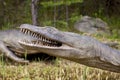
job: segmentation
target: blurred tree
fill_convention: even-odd
[[[0,0],[0,25],[3,26],[9,25],[7,26],[15,25],[13,26],[19,25],[23,23],[31,23],[35,25],[39,25],[44,26],[46,25],[51,26],[55,26],[55,27],[59,26],[60,28],[64,28],[67,26],[71,27],[72,29],[74,22],[76,22],[79,18],[80,20],[81,15],[86,15],[98,17],[104,17],[108,16],[108,18],[112,16],[116,16],[118,17],[120,13],[120,0]],[[116,22],[115,20],[114,22]],[[118,23],[119,25],[119,22]]]
[[[1,25],[5,24],[4,23],[4,1],[2,0],[0,0],[0,25]],[[0,26],[0,30],[2,27]]]
[[[84,0],[83,3],[83,7],[84,5],[82,12],[83,10],[82,14],[87,15],[94,15],[95,13],[102,14],[103,14],[110,17],[113,16],[119,16],[120,12],[120,0]]]
[[[32,18],[32,24],[34,25],[38,25],[38,0],[32,0],[31,4],[31,8]]]

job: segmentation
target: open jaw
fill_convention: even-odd
[[[70,47],[66,45],[59,41],[52,39],[49,38],[42,34],[35,32],[34,32],[30,30],[25,28],[26,29],[22,28],[21,29],[20,31],[25,34],[28,35],[32,36],[32,37],[36,39],[34,40],[23,40],[19,41],[19,43],[27,46],[33,46],[43,48],[51,48],[49,49],[53,48],[56,49],[61,48],[62,49],[66,47],[66,48]]]

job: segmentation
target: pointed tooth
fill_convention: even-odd
[[[40,37],[41,36],[37,35],[38,39],[40,39]]]
[[[46,37],[45,42],[48,42],[48,39]]]
[[[26,35],[28,32],[28,30],[26,30]]]
[[[48,40],[49,43],[52,43],[50,42],[52,41]]]
[[[35,35],[35,33],[33,33],[33,38]]]
[[[47,42],[46,37],[44,41]]]
[[[23,30],[24,34],[26,30],[24,28]]]
[[[39,44],[39,41],[37,41],[36,44]]]
[[[41,37],[41,38],[43,42],[43,37]]]
[[[36,39],[37,38],[37,34],[35,34]]]
[[[38,35],[36,33],[35,37],[38,38]]]
[[[42,39],[43,39],[42,35],[41,38]]]
[[[47,40],[49,41],[50,44],[51,42],[51,40]]]
[[[36,37],[36,34],[34,34],[34,37]]]
[[[22,32],[24,32],[24,29],[22,29]]]
[[[28,34],[30,34],[30,31],[28,31]]]
[[[33,34],[33,37],[35,37],[35,34]]]
[[[24,33],[26,33],[26,29],[24,29]]]
[[[46,42],[48,42],[48,39],[46,39]]]
[[[33,36],[34,35],[33,31],[31,35]]]
[[[25,30],[23,28],[22,32],[24,33]]]
[[[36,33],[34,33],[34,38],[36,35]]]
[[[31,36],[33,36],[33,32],[32,31]]]
[[[44,41],[46,41],[46,38],[44,36]]]
[[[45,41],[45,38],[43,38],[43,41]]]
[[[27,30],[25,30],[24,32],[26,35]]]

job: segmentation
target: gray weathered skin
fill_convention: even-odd
[[[14,61],[22,63],[27,63],[30,61],[25,60],[22,58],[16,56],[17,55],[21,56],[19,55],[25,55],[25,54],[27,50],[27,53],[31,54],[39,52],[37,51],[32,50],[28,49],[27,49],[20,45],[19,41],[24,40],[29,40],[27,41],[31,40],[35,40],[37,39],[29,35],[26,35],[22,33],[18,30],[6,30],[4,31],[0,31],[0,53],[4,53],[2,54],[9,58],[13,60]],[[16,55],[15,54],[16,52]]]
[[[116,72],[120,73],[120,51],[119,51],[108,46],[90,37],[86,36],[82,36],[78,34],[69,32],[63,32],[56,29],[52,27],[39,27],[31,25],[25,24],[24,24],[19,27],[21,28],[23,33],[27,35],[29,35],[28,31],[32,31],[37,35],[35,36],[40,39],[39,42],[33,43],[31,42],[33,41],[19,41],[19,43],[27,49],[35,50],[39,52],[43,52],[50,55],[54,56],[59,57],[73,61],[78,63],[92,67],[99,68],[105,70],[110,70],[108,71]],[[40,35],[44,36],[44,38],[40,38]],[[51,45],[55,43],[54,40],[55,42],[56,40],[56,45],[52,46],[54,45]],[[39,36],[36,36],[38,35],[39,33]],[[53,41],[54,43],[52,43]]]

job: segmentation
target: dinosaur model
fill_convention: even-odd
[[[32,40],[27,38],[28,39],[19,40],[19,44],[21,44],[25,49],[29,50],[29,49],[33,51],[43,52],[43,53],[58,57],[59,57],[73,61],[81,64],[96,68],[99,68],[104,70],[108,70],[113,72],[117,72],[120,73],[120,51],[112,48],[100,42],[99,41],[88,36],[83,36],[75,33],[69,32],[64,32],[60,31],[53,27],[40,27],[27,24],[24,24],[20,26],[21,32],[26,35],[30,35],[35,38],[36,38],[36,40]]]
[[[33,36],[24,34],[25,33],[20,32],[20,30],[16,29],[12,29],[14,30],[4,30],[0,31],[0,53],[1,53],[6,57],[16,62],[21,63],[29,63],[29,60],[27,59],[25,59],[26,54],[31,55],[30,57],[31,59],[31,56],[34,57],[38,56],[36,57],[42,56],[43,59],[43,57],[48,58],[50,58],[50,60],[54,60],[55,58],[55,57],[47,55],[44,55],[42,52],[42,55],[36,55],[38,53],[40,52],[38,51],[25,48],[21,45],[20,45],[19,41],[25,40],[29,41],[33,41],[33,43],[38,39],[33,37],[34,35],[36,34],[32,34]],[[36,54],[35,55],[36,56],[32,55],[32,54]]]
[[[108,70],[114,72],[120,73],[120,51],[112,48],[98,41],[97,40],[87,36],[83,36],[75,33],[68,32],[64,32],[60,31],[53,27],[40,27],[32,25],[27,24],[23,24],[20,26],[20,30],[13,30],[1,31],[0,34],[0,51],[7,57],[14,61],[22,63],[28,63],[29,61],[19,57],[18,55],[33,54],[42,52],[49,55],[57,57],[59,57],[73,61],[81,64],[96,68],[99,68],[104,70]]]

